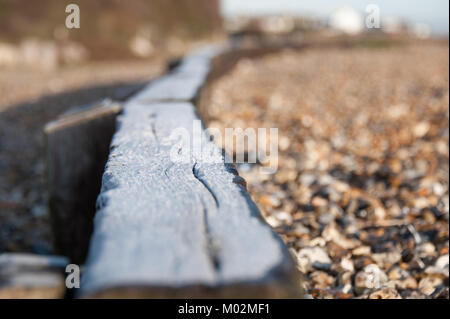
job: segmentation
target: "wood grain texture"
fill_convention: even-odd
[[[196,138],[198,119],[193,104],[186,102],[145,103],[138,99],[125,104],[123,114],[118,117],[119,128],[112,141],[110,154],[103,177],[102,190],[97,202],[98,207],[89,254],[81,285],[81,297],[295,297],[301,296],[298,274],[292,260],[282,241],[268,225],[264,223],[256,206],[249,197],[242,180],[231,166],[225,164],[221,151],[200,126],[200,138]],[[174,161],[170,154],[187,154],[186,162]],[[188,133],[189,139],[184,139],[175,133],[181,130]],[[201,146],[200,152],[194,145]]]
[[[265,223],[247,191],[243,180],[232,165],[224,163],[222,151],[213,142],[198,117],[193,103],[211,71],[211,59],[226,52],[225,48],[209,47],[187,56],[167,75],[149,85],[125,104],[123,112],[117,119],[118,127],[112,141],[109,158],[103,175],[101,192],[97,200],[97,211],[94,222],[94,230],[78,297],[150,298],[165,297],[195,298],[202,297],[215,298],[232,297],[236,298],[301,297],[300,278],[290,254],[279,236]]]
[[[121,109],[121,105],[110,101],[100,103],[68,113],[56,120],[47,124],[44,130],[47,144],[47,177],[48,199],[55,248],[58,253],[69,257],[72,262],[80,264],[84,262],[89,243],[89,235],[92,231],[92,222],[95,211],[95,203],[100,189],[102,175],[109,151],[109,145],[115,131],[116,117]]]
[[[227,49],[220,47],[210,46],[196,51],[191,54],[186,56],[181,62],[179,66],[166,75],[151,83],[139,93],[131,99],[134,101],[154,102],[159,101],[193,101],[196,97],[201,87],[203,86],[210,71],[212,58]]]

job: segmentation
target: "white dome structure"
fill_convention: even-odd
[[[337,31],[352,35],[357,34],[362,32],[364,28],[364,23],[363,18],[359,12],[354,9],[350,7],[343,7],[338,9],[331,14],[329,22],[330,27]]]

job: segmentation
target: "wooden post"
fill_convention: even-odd
[[[100,190],[101,178],[108,155],[110,142],[115,130],[117,114],[121,111],[121,105],[109,101],[104,102],[66,114],[60,118],[46,125],[44,131],[46,135],[47,147],[47,172],[48,200],[54,237],[54,244],[56,252],[69,257],[73,263],[83,263],[86,255],[92,230],[92,222],[95,211],[95,202]]]
[[[191,101],[195,99],[209,72],[211,58],[218,53],[214,50],[206,50],[188,57],[170,74],[150,85],[124,105],[123,114],[118,117],[119,126],[111,145],[111,150],[103,177],[94,224],[94,231],[82,279],[80,297],[146,298],[165,297],[196,298],[200,297],[219,298],[258,298],[301,297],[303,293],[300,283],[300,277],[294,262],[282,240],[263,220],[257,207],[246,190],[245,182],[231,165],[225,164],[222,153],[201,126],[198,131],[196,110]],[[177,154],[188,154],[187,160],[174,160]],[[202,152],[192,152],[194,138]],[[175,132],[188,134],[187,138],[182,138]]]

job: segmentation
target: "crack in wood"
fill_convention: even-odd
[[[203,223],[204,231],[206,239],[207,247],[206,247],[209,259],[216,275],[218,275],[220,270],[220,244],[217,239],[213,236],[208,223],[208,210],[202,198],[201,200],[203,207]],[[213,199],[217,208],[219,208],[219,203],[215,194],[206,183],[200,176],[197,166],[198,162],[195,162],[192,168],[192,172],[195,179],[199,181],[209,193]]]
[[[95,218],[95,227],[88,260],[82,280],[81,297],[108,297],[132,296],[136,297],[177,296],[194,298],[199,296],[218,297],[291,297],[303,294],[298,286],[295,266],[286,248],[276,233],[265,224],[257,207],[246,190],[245,180],[240,177],[234,166],[226,163],[223,154],[215,153],[211,162],[199,156],[193,156],[191,162],[176,162],[171,157],[172,148],[177,147],[179,156],[192,145],[183,139],[181,146],[172,136],[173,131],[181,127],[194,135],[194,124],[199,118],[192,101],[204,84],[209,68],[209,60],[215,56],[214,50],[206,50],[184,59],[176,74],[171,74],[148,86],[140,94],[128,101],[121,118],[112,145],[116,145],[116,150],[112,151],[103,178],[103,188],[99,198],[102,203]],[[205,133],[201,140],[202,150],[212,150],[217,147]],[[117,188],[107,189],[112,180]],[[149,118],[153,138],[149,138]]]
[[[215,194],[212,189],[208,186],[207,182],[202,179],[201,174],[200,172],[199,174],[199,169],[197,169],[197,162],[195,162],[192,169],[194,177],[206,188],[211,195],[214,200],[216,207],[219,208],[219,202],[216,195]]]

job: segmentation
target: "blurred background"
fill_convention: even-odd
[[[224,0],[222,3],[222,11],[224,16],[231,19],[235,16],[252,16],[277,15],[282,14],[287,15],[307,17],[320,20],[326,23],[335,12],[344,7],[349,7],[355,10],[360,14],[364,14],[367,5],[374,4],[380,8],[381,17],[384,25],[383,27],[389,29],[394,20],[400,24],[409,24],[409,27],[419,24],[426,24],[434,35],[448,35],[448,1],[442,0],[434,0],[426,2],[419,0],[408,1],[404,0],[390,1],[386,0],[374,1],[360,1],[356,0],[338,1],[328,1],[324,0],[314,1],[302,1],[284,0],[276,1],[264,0],[260,1],[256,0],[241,1],[235,0]]]
[[[367,2],[355,1],[316,1],[312,2],[287,0],[277,1],[265,0],[261,1],[215,0],[139,0],[123,1],[119,0],[77,1],[81,11],[82,28],[78,29],[67,29],[64,24],[66,15],[65,10],[68,1],[43,0],[37,5],[31,5],[27,0],[0,0],[0,66],[4,67],[27,64],[49,68],[91,60],[145,58],[166,54],[179,55],[192,42],[217,38],[227,33],[255,29],[268,33],[287,33],[325,30],[356,34],[368,31],[364,24]],[[420,0],[409,1],[403,0],[394,2],[383,0],[374,4],[379,5],[382,22],[382,32],[393,34],[405,33],[421,37],[438,36],[448,36],[448,0],[433,0],[426,3]],[[347,25],[338,19],[346,20]]]
[[[166,71],[168,63],[197,47],[230,39],[240,48],[266,47],[272,53],[253,59],[244,58],[208,89],[202,102],[208,107],[203,114],[209,125],[219,127],[280,127],[280,170],[272,177],[257,175],[257,166],[241,165],[238,170],[247,179],[250,191],[267,221],[280,233],[291,248],[307,278],[309,292],[316,298],[390,297],[417,298],[448,297],[448,96],[448,66],[449,2],[445,0],[379,1],[335,0],[298,1],[294,0],[39,0],[0,0],[0,252],[54,253],[46,200],[43,125],[68,110],[104,99],[123,100]],[[383,290],[367,292],[365,267],[373,264],[383,280]],[[81,13],[81,29],[67,29],[65,7],[72,2],[79,5]],[[368,29],[366,6],[373,3],[380,9],[381,27]],[[325,266],[316,270],[314,260]]]

